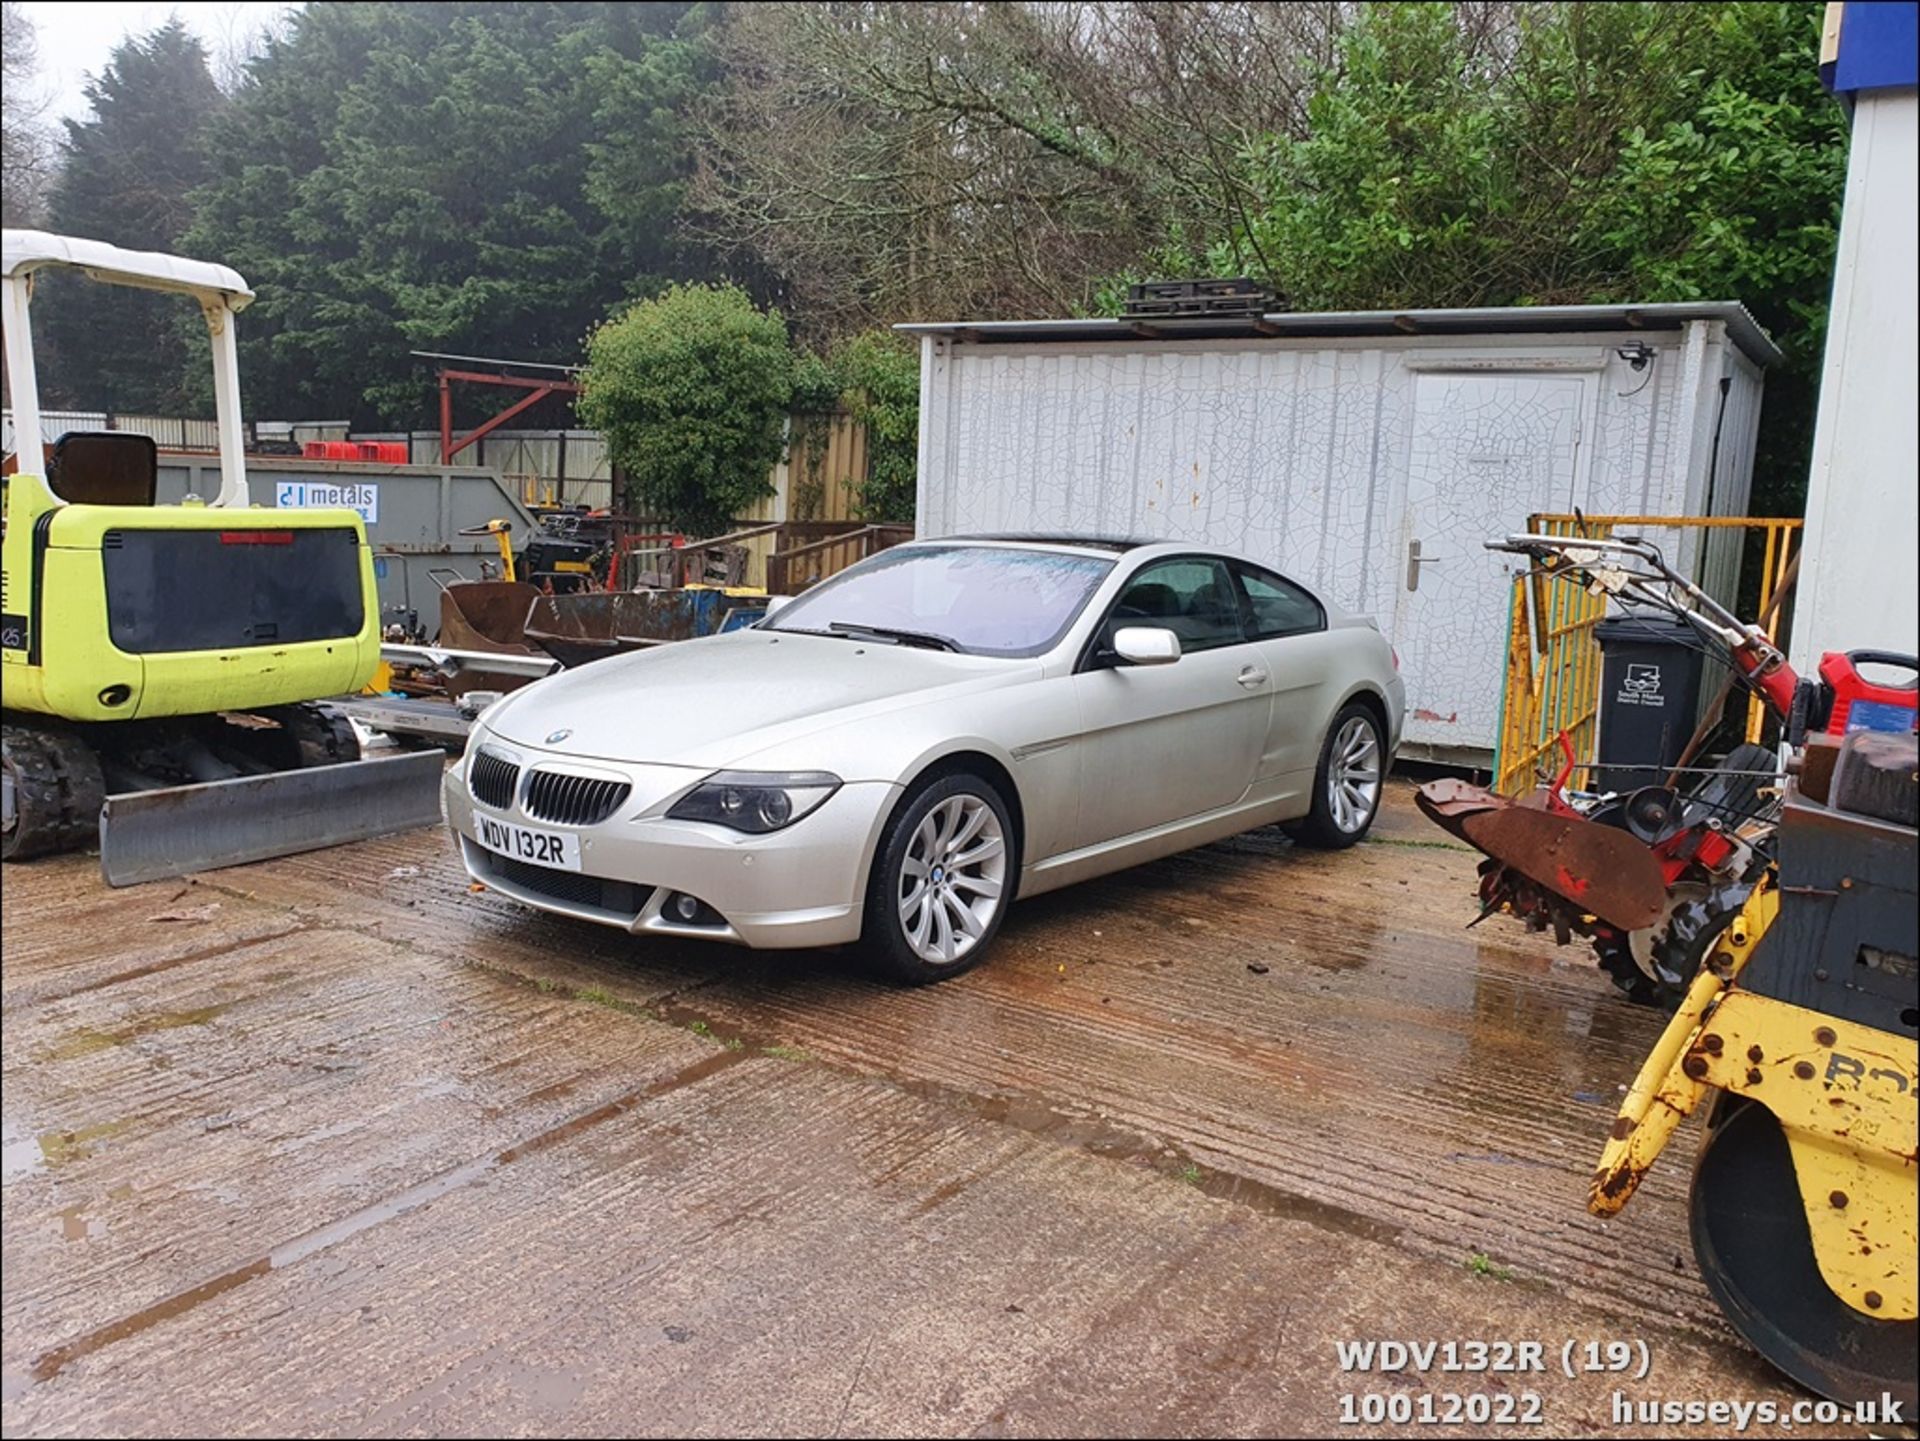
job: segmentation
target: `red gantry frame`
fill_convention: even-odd
[[[411,352],[417,358],[499,367],[488,370],[438,368],[436,372],[439,388],[441,464],[450,464],[456,455],[549,396],[556,394],[579,395],[581,391],[575,367],[426,352]],[[456,382],[486,385],[526,391],[524,395],[464,435],[455,438],[452,417],[452,384]],[[551,377],[536,378],[508,373],[508,369],[553,372]]]

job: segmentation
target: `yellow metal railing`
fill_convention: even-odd
[[[1515,576],[1511,592],[1505,680],[1495,765],[1495,789],[1514,797],[1532,790],[1542,773],[1560,769],[1560,734],[1568,735],[1576,767],[1576,784],[1595,759],[1601,659],[1595,628],[1606,615],[1607,597],[1593,594],[1569,578],[1539,574]],[[1800,519],[1538,514],[1529,517],[1528,531],[1549,535],[1604,537],[1619,533],[1641,535],[1662,530],[1763,532],[1764,541],[1758,605],[1762,624],[1772,638],[1779,623],[1774,599],[1789,575],[1802,524]],[[1759,740],[1765,711],[1757,698],[1749,701],[1747,740]]]

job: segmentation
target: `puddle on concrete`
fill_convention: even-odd
[[[46,1158],[38,1138],[19,1129],[11,1118],[2,1118],[0,1122],[0,1184],[9,1185],[46,1169]]]
[[[264,944],[310,929],[304,922],[286,928],[257,935],[234,938],[180,955],[142,965],[41,997],[43,1001],[61,1000],[175,969],[182,966],[225,955],[241,949]]]
[[[961,1107],[986,1120],[1101,1157],[1157,1171],[1213,1197],[1235,1202],[1268,1216],[1307,1222],[1320,1228],[1389,1244],[1401,1235],[1402,1227],[1373,1219],[1334,1204],[1322,1202],[1254,1178],[1209,1166],[1184,1148],[1159,1142],[1099,1117],[1062,1112],[1038,1097],[1012,1095],[980,1096],[935,1083],[894,1079],[894,1083],[910,1094]]]
[[[57,1167],[81,1160],[93,1154],[99,1143],[125,1132],[132,1124],[131,1118],[119,1118],[75,1129],[46,1131],[37,1135],[37,1144],[48,1165]]]
[[[63,1240],[70,1242],[90,1240],[105,1234],[107,1227],[103,1218],[87,1215],[87,1203],[78,1203],[54,1213]]]
[[[295,1134],[277,1139],[272,1143],[272,1152],[277,1156],[293,1155],[352,1133],[366,1124],[365,1117],[351,1116],[320,1126],[309,1126]]]
[[[748,1057],[744,1052],[721,1049],[651,1084],[557,1124],[514,1145],[453,1168],[322,1227],[301,1235],[238,1267],[83,1334],[36,1357],[24,1382],[10,1374],[9,1386],[46,1382],[74,1361],[179,1316],[254,1279],[308,1259],[382,1223],[404,1216],[482,1179],[501,1168],[559,1144],[592,1127],[630,1111],[645,1102],[692,1085]]]
[[[863,1079],[882,1079],[915,1096],[966,1111],[985,1120],[1099,1156],[1156,1170],[1214,1197],[1236,1202],[1266,1215],[1302,1221],[1339,1233],[1390,1243],[1401,1235],[1403,1228],[1242,1175],[1211,1167],[1184,1149],[1159,1142],[1097,1116],[1063,1112],[1038,1096],[1007,1094],[982,1095],[931,1080],[852,1071]],[[717,1039],[739,1054],[765,1053],[779,1044],[774,1038],[760,1036],[717,1020],[687,1005],[665,1004],[652,1011],[658,1019]],[[951,1197],[937,1194],[934,1206]]]
[[[88,1027],[84,1027],[66,1034],[39,1055],[39,1059],[46,1061],[67,1060],[113,1047],[122,1043],[115,1035]]]
[[[205,1007],[157,1013],[111,1030],[82,1027],[61,1037],[39,1055],[38,1059],[46,1061],[68,1060],[126,1044],[144,1035],[171,1030],[206,1025],[232,1007],[233,1001]]]

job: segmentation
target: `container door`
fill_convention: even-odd
[[[1565,511],[1578,502],[1579,451],[1586,376],[1531,373],[1424,373],[1416,376],[1414,421],[1394,635],[1408,692],[1405,740],[1412,745],[1493,749],[1503,684],[1511,556],[1485,550],[1483,542],[1524,529],[1531,513]]]

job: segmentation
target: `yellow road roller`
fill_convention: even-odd
[[[1619,1212],[1684,1117],[1707,1103],[1708,1129],[1694,1169],[1689,1220],[1699,1271],[1735,1328],[1775,1366],[1822,1396],[1849,1403],[1887,1395],[1916,1408],[1916,1274],[1920,1267],[1920,1171],[1915,1170],[1920,1094],[1917,866],[1916,796],[1920,794],[1920,752],[1913,735],[1863,733],[1811,740],[1782,807],[1777,864],[1721,936],[1629,1091],[1591,1184],[1588,1206],[1601,1216]]]

